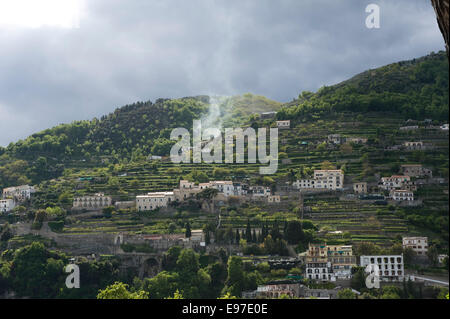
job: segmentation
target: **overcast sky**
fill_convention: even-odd
[[[443,41],[429,0],[398,0],[376,1],[352,0],[100,0],[85,0],[79,15],[72,14],[70,24],[55,19],[71,15],[71,11],[58,12],[51,0],[32,0],[46,2],[43,9],[26,7],[29,0],[0,0],[0,44],[0,145],[4,146],[43,129],[75,120],[88,119],[112,112],[116,107],[138,101],[206,94],[232,95],[250,92],[263,95],[281,102],[290,101],[304,90],[316,90],[322,86],[334,84],[365,70],[401,60],[413,58],[444,49]],[[365,25],[366,16],[365,7],[371,3],[379,4],[381,11],[380,29],[368,29]],[[82,0],[69,0],[72,4]]]

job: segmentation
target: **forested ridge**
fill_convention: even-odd
[[[426,118],[437,120],[448,120],[449,100],[448,89],[449,85],[448,60],[445,52],[441,51],[420,58],[407,61],[402,61],[364,72],[357,75],[348,80],[332,86],[324,86],[315,93],[307,91],[303,91],[298,98],[286,105],[278,115],[280,119],[295,119],[345,111],[364,113],[369,112],[389,112],[399,114],[407,118],[422,120]]]

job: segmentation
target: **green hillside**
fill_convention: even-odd
[[[334,86],[323,87],[316,93],[303,91],[297,99],[287,104],[287,108],[283,108],[279,114],[279,119],[291,119],[310,118],[335,112],[349,111],[362,113],[369,112],[387,112],[399,114],[404,117],[420,120],[426,118],[438,120],[448,120],[449,100],[448,89],[449,85],[448,60],[445,52],[441,51],[421,58],[408,61],[402,61],[364,72]]]

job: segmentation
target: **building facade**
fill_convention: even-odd
[[[371,256],[360,256],[360,266],[365,267],[369,265],[374,265],[378,266],[380,281],[387,282],[398,282],[403,281],[405,275],[404,272],[404,268],[403,255],[373,255]]]
[[[136,206],[138,211],[149,211],[154,210],[158,208],[163,208],[168,207],[169,204],[175,200],[174,192],[153,192],[146,195],[140,195],[136,196]]]
[[[390,190],[403,188],[409,181],[410,183],[410,177],[405,175],[394,175],[390,177],[382,177],[379,186],[382,189],[390,191]]]
[[[419,256],[426,256],[426,255],[428,251],[428,238],[426,237],[403,237],[402,241],[403,243],[403,248],[409,248],[413,250]]]
[[[15,207],[15,201],[12,199],[1,199],[0,202],[0,213],[6,213],[12,211]]]
[[[281,201],[281,197],[278,195],[271,195],[267,197],[267,202],[270,203],[280,203]]]
[[[356,256],[353,255],[352,246],[350,245],[327,245],[327,249],[328,261],[331,263],[332,271],[331,279],[351,279],[352,275],[351,271],[354,266],[356,266]]]
[[[105,196],[104,193],[97,193],[92,196],[89,196],[75,197],[73,203],[73,209],[90,209],[92,210],[101,209],[112,205],[112,197],[108,196]]]
[[[353,183],[353,190],[355,194],[366,194],[367,192],[367,184],[368,183],[364,182]]]
[[[406,176],[413,177],[420,177],[424,176],[428,177],[432,177],[432,170],[424,168],[421,164],[409,164],[407,165],[401,165],[401,169],[402,173]]]
[[[31,198],[31,196],[35,191],[34,187],[33,186],[25,185],[20,185],[22,186],[10,187],[3,189],[3,199],[9,199],[7,198],[13,199],[17,202],[22,202]]]
[[[399,190],[393,189],[395,190],[391,190],[390,194],[391,198],[395,201],[414,201],[414,194],[412,191],[408,190]]]
[[[290,120],[284,120],[282,121],[277,121],[276,124],[278,129],[289,129],[290,127]]]
[[[325,189],[338,190],[343,189],[344,183],[344,174],[342,170],[314,170],[314,178],[312,179],[297,180],[297,181],[293,183],[293,186],[298,189]]]

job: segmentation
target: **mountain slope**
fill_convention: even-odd
[[[439,120],[448,119],[449,97],[448,92],[449,78],[447,57],[444,51],[416,59],[398,62],[375,69],[366,71],[338,84],[328,87],[323,87],[316,93],[304,92],[295,100],[287,104],[279,114],[279,119],[292,119],[319,114],[344,111],[361,112],[391,112],[400,114],[405,117],[417,119],[428,118]]]

